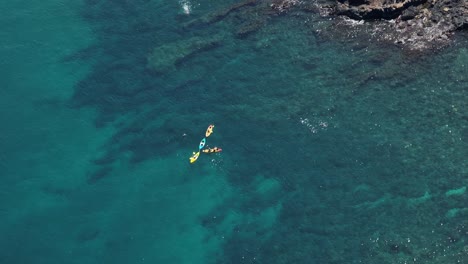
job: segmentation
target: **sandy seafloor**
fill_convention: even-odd
[[[335,40],[321,37],[305,14],[274,16],[258,31],[240,39],[232,33],[241,18],[232,17],[215,23],[188,28],[185,23],[234,3],[206,1],[80,1],[51,0],[31,2],[12,0],[2,6],[0,20],[1,30],[0,163],[0,263],[16,264],[95,263],[376,263],[468,263],[468,46],[466,37],[460,34],[449,48],[430,55],[410,55],[391,45],[371,45],[364,39]],[[198,37],[206,39],[214,36],[222,40],[219,46],[193,54],[161,74],[148,67],[147,58],[154,48]],[[216,124],[214,134],[208,138],[208,145],[223,147],[223,153],[201,156],[195,164],[189,164],[188,160],[210,123]],[[183,5],[190,7],[190,14],[184,14]]]

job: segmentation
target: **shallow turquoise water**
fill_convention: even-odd
[[[1,263],[458,263],[468,263],[467,180],[468,118],[467,114],[468,46],[463,36],[447,49],[431,56],[408,54],[393,46],[369,45],[368,40],[358,37],[347,40],[331,38],[321,31],[326,20],[312,13],[291,12],[280,16],[268,14],[261,6],[249,6],[233,11],[221,19],[209,23],[210,15],[236,2],[87,1],[79,4],[66,1],[51,0],[27,6],[21,1],[10,1],[2,17],[2,71],[1,121],[5,124],[0,138],[3,184],[0,190]],[[187,162],[210,123],[216,124],[214,134],[207,139],[208,145],[223,147],[221,154],[203,155],[192,165]],[[185,53],[184,46],[195,37],[216,40],[218,44],[204,49],[196,48],[173,64],[171,58]],[[158,63],[165,60],[169,66],[159,72],[147,61],[150,54],[161,47],[167,47],[157,57]],[[255,32],[240,37],[237,32],[252,19],[263,25]],[[191,7],[190,14],[184,14],[184,4]]]

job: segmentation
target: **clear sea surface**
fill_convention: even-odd
[[[315,12],[292,10],[278,15],[263,1],[241,5],[242,1],[174,0],[87,0],[81,1],[59,0],[30,1],[10,0],[2,4],[0,19],[0,93],[1,121],[0,146],[0,264],[119,263],[209,264],[214,263],[367,263],[371,264],[436,263],[468,263],[468,37],[462,32],[454,37],[454,43],[442,51],[420,54],[404,51],[398,47],[372,41],[359,26],[340,28]],[[207,147],[220,146],[224,151],[214,154],[202,153],[194,164],[188,163],[210,123],[215,125],[214,132],[207,140]]]

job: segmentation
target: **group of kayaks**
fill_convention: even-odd
[[[205,134],[205,138],[203,138],[200,142],[199,147],[199,151],[197,152],[193,152],[193,154],[190,158],[190,163],[194,163],[198,158],[200,154],[200,152],[207,153],[215,153],[220,152],[223,150],[221,148],[215,147],[211,148],[207,148],[203,149],[205,146],[206,142],[206,138],[210,136],[213,132],[214,125],[212,124],[210,124],[207,129]]]

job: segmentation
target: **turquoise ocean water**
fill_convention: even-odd
[[[393,263],[468,263],[468,92],[468,38],[462,32],[446,50],[428,54],[409,53],[391,45],[377,44],[348,28],[339,29],[350,38],[333,37],[325,32],[328,19],[311,12],[293,11],[279,15],[267,11],[266,2],[229,9],[239,1],[216,2],[210,1],[89,0],[83,1],[51,0],[35,2],[12,0],[1,9],[1,105],[0,165],[2,183],[0,189],[0,263]],[[224,148],[220,154],[202,154],[196,163],[189,165],[188,158],[198,145],[209,123],[215,123],[214,133],[207,139],[207,145]]]

